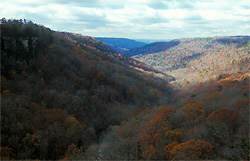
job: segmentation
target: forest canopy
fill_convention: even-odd
[[[111,125],[118,125],[124,120],[128,119],[131,111],[140,107],[151,108],[162,102],[168,102],[172,99],[171,96],[172,91],[163,80],[135,69],[134,66],[148,70],[150,69],[137,61],[127,57],[123,56],[91,37],[62,32],[53,31],[46,27],[24,20],[8,20],[1,18],[1,89],[1,143],[2,159],[38,159],[42,160],[47,159],[61,159],[66,155],[67,149],[74,147],[85,151],[89,145],[98,141],[101,134]]]
[[[167,160],[249,160],[250,143],[249,138],[249,76],[249,52],[249,38],[234,37],[230,38],[197,38],[177,40],[167,45],[161,44],[163,48],[157,53],[135,56],[136,60],[118,53],[92,37],[64,32],[58,32],[26,20],[7,20],[2,17],[1,22],[1,146],[1,160],[8,160]],[[175,77],[170,83],[166,73],[171,73]],[[165,73],[152,69],[147,63],[161,70]],[[173,71],[165,70],[169,68]]]

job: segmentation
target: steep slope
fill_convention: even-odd
[[[94,38],[101,41],[104,43],[104,44],[110,47],[116,51],[120,53],[126,53],[129,49],[141,47],[147,44],[145,43],[129,39],[123,38],[115,38],[99,37]]]
[[[179,45],[162,52],[148,55],[139,55],[135,57],[146,63],[150,63],[155,67],[177,76],[176,81],[172,82],[178,93],[176,101],[170,103],[164,104],[152,109],[141,108],[133,111],[130,118],[119,126],[112,126],[98,144],[92,144],[86,152],[76,155],[86,159],[94,159],[97,155],[98,159],[107,160],[210,160],[250,160],[250,143],[249,132],[250,76],[249,71],[250,59],[250,44],[249,37],[241,36],[236,37],[181,39]]]
[[[156,78],[149,72],[156,72],[143,64],[128,57],[121,55],[100,42],[91,37],[74,34],[51,31],[50,29],[30,22],[26,23],[16,20],[9,20],[1,19],[1,34],[1,159],[38,159],[43,160],[47,159],[54,160],[67,157],[71,150],[81,149],[84,153],[91,143],[98,141],[100,135],[111,125],[119,125],[121,121],[128,119],[131,111],[140,107],[151,108],[158,104],[165,103],[172,99],[171,95],[172,91],[162,79]]]

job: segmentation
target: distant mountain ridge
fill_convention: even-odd
[[[125,38],[117,38],[101,37],[97,37],[94,39],[101,41],[106,45],[120,53],[124,53],[128,51],[129,49],[141,47],[148,44],[134,40]]]
[[[133,39],[140,42],[144,42],[144,43],[148,44],[156,42],[165,42],[173,40],[171,39]]]
[[[143,46],[143,47],[131,49],[124,54],[128,56],[133,56],[141,54],[141,55],[145,55],[159,52],[164,51],[179,44],[179,41],[177,40],[171,40],[173,41],[165,42],[156,42]]]
[[[97,37],[94,39],[101,41],[106,45],[118,52],[130,57],[133,56],[140,54],[149,54],[166,50],[171,47],[179,44],[178,43],[178,42],[174,40],[170,41],[166,40],[148,39],[137,39],[133,40],[133,39],[122,38],[102,37]]]

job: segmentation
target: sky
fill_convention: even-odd
[[[114,37],[136,39],[172,39],[183,38],[204,37],[225,36],[250,35],[250,0],[0,0],[0,18],[4,17],[7,19],[26,19],[45,26],[57,31],[63,31],[96,37]]]

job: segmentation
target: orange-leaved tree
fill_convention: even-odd
[[[151,133],[153,133],[167,130],[168,128],[169,130],[170,122],[167,120],[169,120],[169,116],[170,118],[172,113],[173,115],[174,111],[171,109],[167,109],[167,108],[155,114],[151,120],[146,124],[147,131]]]
[[[44,109],[43,112],[43,114],[45,118],[46,123],[50,124],[58,122],[56,123],[62,123],[66,117],[67,113],[60,109]]]
[[[184,129],[173,129],[175,130],[170,130],[166,132],[164,137],[166,137],[164,138],[170,142],[168,143],[175,142],[181,142],[181,141],[184,137],[185,133]]]
[[[223,124],[227,124],[228,126],[233,127],[233,126],[238,115],[238,113],[236,111],[232,110],[229,109],[225,107],[226,108],[223,108],[219,110],[212,112],[206,119],[208,124],[210,125],[214,125],[219,124],[219,125]]]
[[[81,159],[78,157],[81,157],[82,146],[80,149],[75,146],[77,145],[73,144],[70,144],[72,145],[68,146],[68,150],[67,148],[65,155],[64,153],[64,158],[61,160],[76,160]]]
[[[188,160],[205,159],[209,159],[209,157],[211,154],[213,150],[213,147],[209,142],[201,140],[196,140],[192,139],[188,141],[183,143],[178,144],[175,146],[174,146],[170,152],[171,155],[173,160]]]
[[[236,111],[228,109],[229,108],[222,108],[222,109],[212,112],[206,119],[207,125],[210,135],[209,137],[211,137],[210,139],[215,147],[216,148],[221,146],[227,144],[227,143],[232,135],[233,131],[236,126],[235,125],[238,114]]]
[[[147,160],[156,160],[161,158],[158,158],[158,153],[159,153],[158,149],[155,149],[157,148],[153,145],[149,145],[142,153],[143,158]]]
[[[187,104],[182,108],[183,114],[186,119],[193,124],[194,124],[202,120],[203,119],[205,114],[204,109],[204,103],[200,101],[194,102],[193,101]]]
[[[180,143],[176,142],[173,142],[165,146],[163,150],[163,155],[164,153],[165,157],[164,159],[170,160],[172,158],[172,154],[170,153],[174,146],[178,145]]]
[[[171,124],[169,121],[169,117],[175,112],[172,110],[167,108],[155,114],[151,120],[146,124],[145,129],[145,133],[139,138],[140,146],[140,150],[142,151],[142,155],[144,159],[164,159],[163,149],[166,144],[166,140],[164,138],[165,132],[171,128]],[[151,152],[149,155],[148,152]]]

